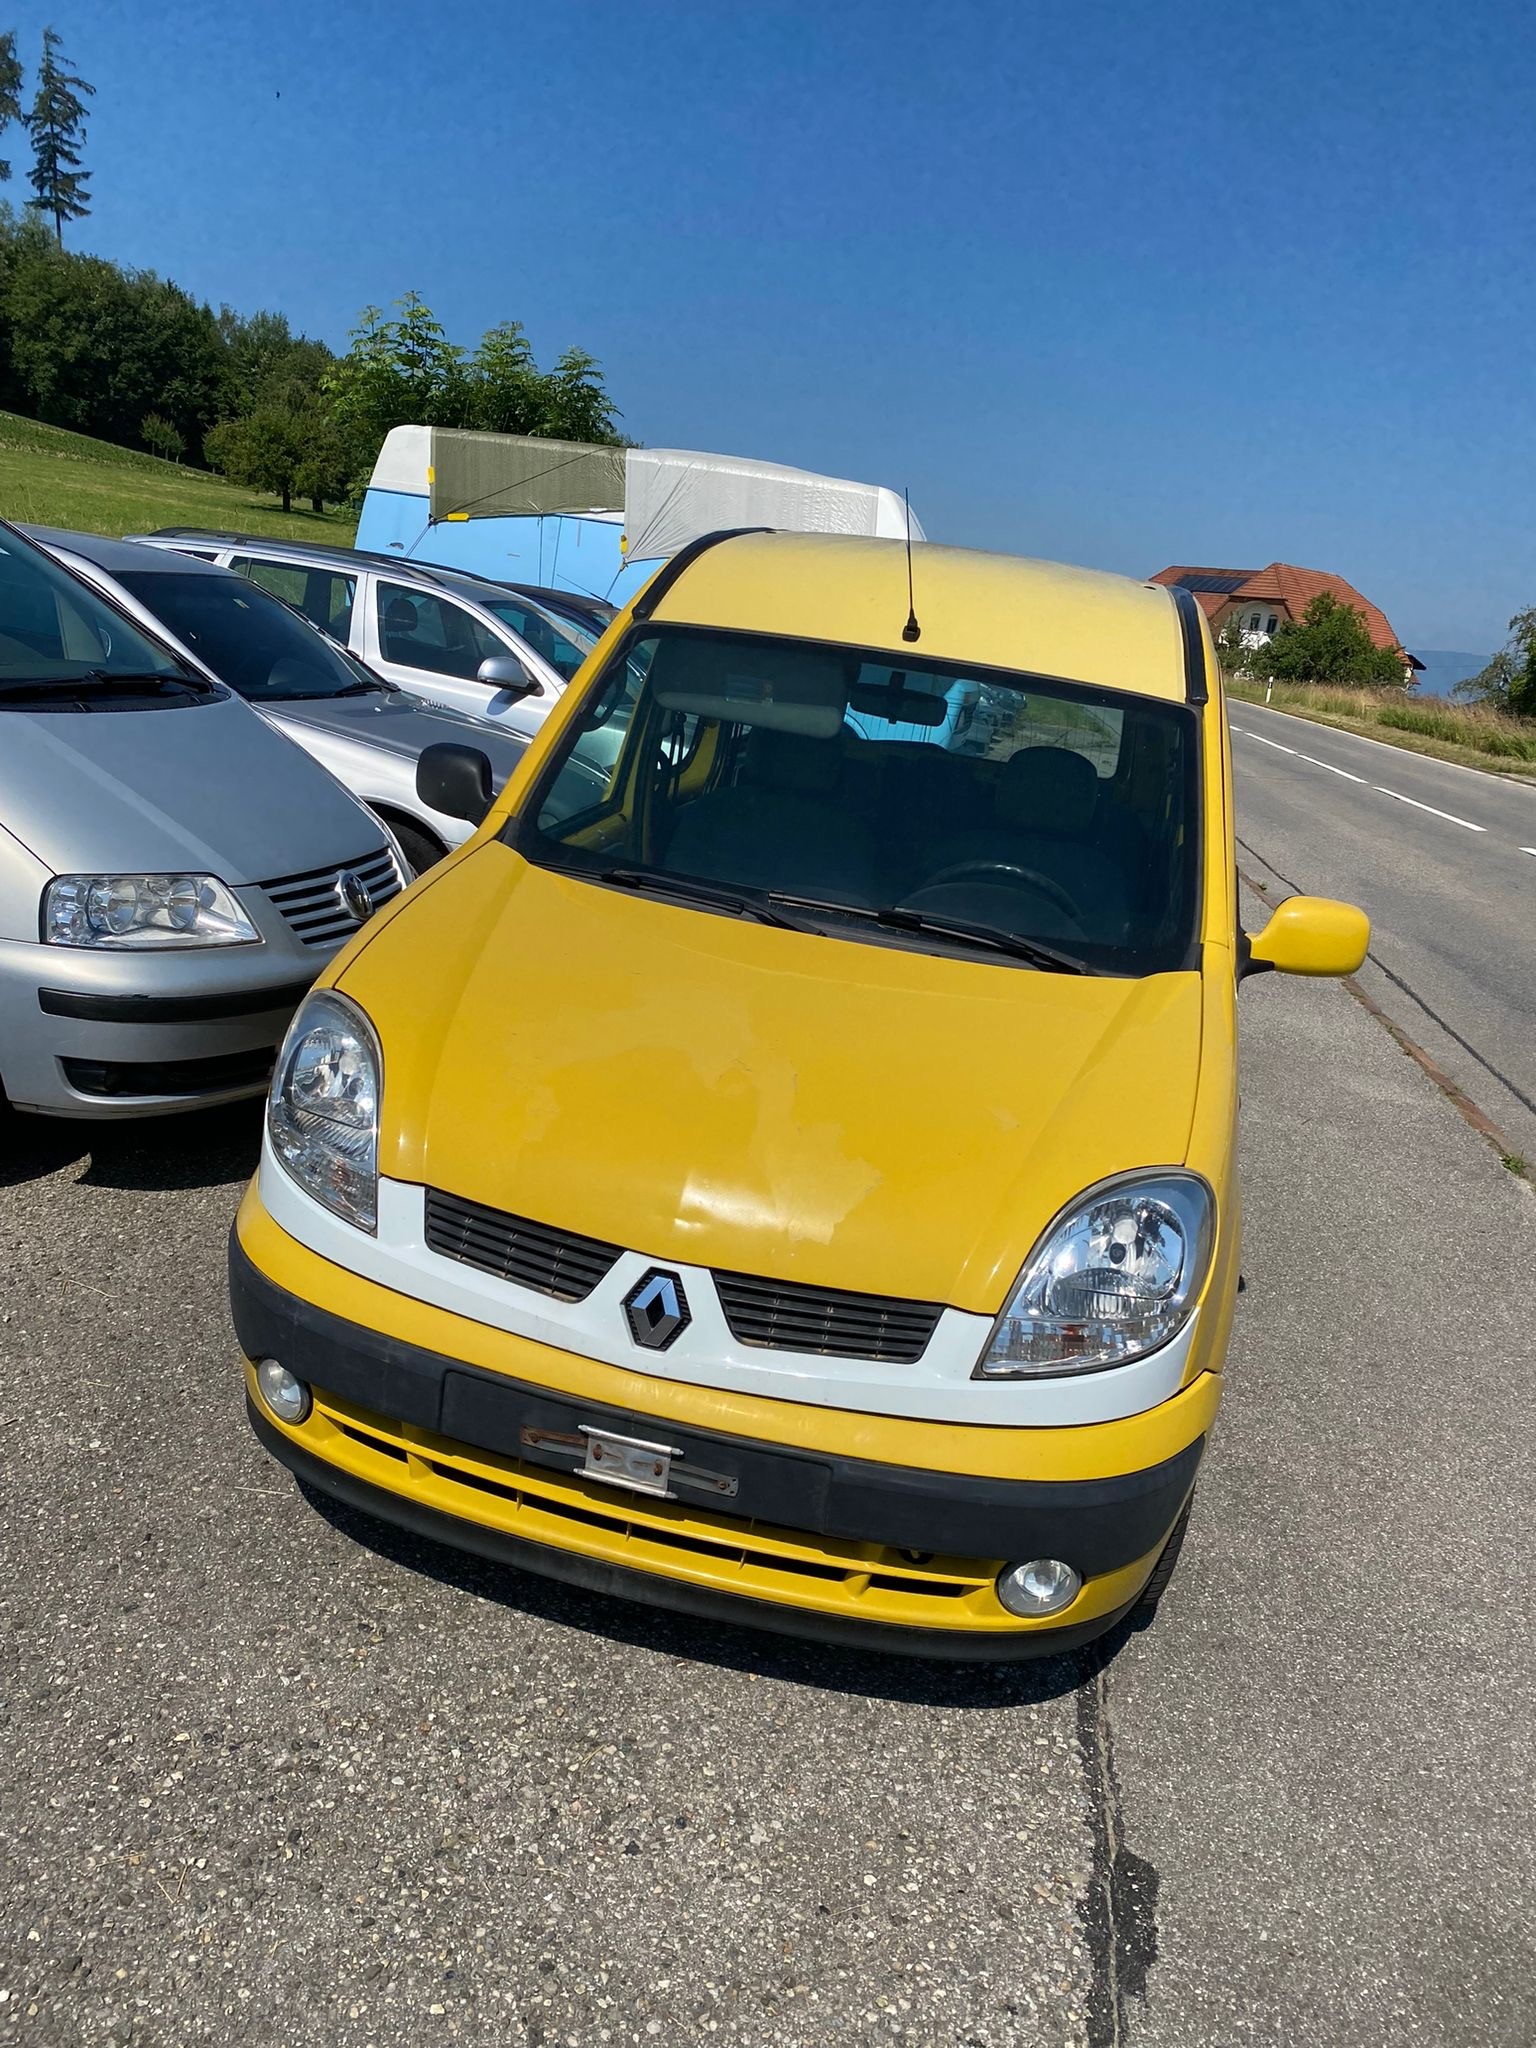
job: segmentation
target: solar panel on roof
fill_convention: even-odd
[[[1228,574],[1215,574],[1195,572],[1183,575],[1176,579],[1177,587],[1200,592],[1229,594],[1241,588],[1248,579],[1248,573]]]

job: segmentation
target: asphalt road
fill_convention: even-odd
[[[958,2048],[1238,2048],[1479,2047],[1536,2040],[1536,1891],[1531,1383],[1536,1200],[1346,990],[1273,976],[1244,989],[1246,1277],[1225,1407],[1180,1573],[1155,1626],[1074,1662],[981,1674],[821,1652],[588,1598],[405,1540],[306,1500],[247,1435],[222,1291],[223,1235],[256,1146],[253,1113],[84,1139],[70,1128],[13,1128],[0,1193],[3,1719],[0,1729],[0,2043],[236,2044],[677,2043],[826,2048],[886,2040]]]
[[[1508,1135],[1516,1151],[1536,1163],[1536,781],[1489,775],[1246,704],[1231,706],[1241,859],[1248,873],[1267,879],[1276,895],[1289,887],[1359,901],[1372,915],[1375,934],[1362,985]]]

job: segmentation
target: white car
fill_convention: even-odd
[[[536,732],[596,642],[597,632],[521,591],[464,572],[331,547],[188,529],[132,536],[135,542],[215,562],[266,588],[343,645],[369,668],[427,703],[444,705],[530,736]]]

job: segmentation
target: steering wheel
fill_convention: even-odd
[[[951,864],[924,881],[922,891],[969,876],[987,876],[1004,875],[1021,879],[1059,907],[1078,924],[1082,923],[1082,910],[1067,891],[1053,879],[1037,870],[1014,863],[984,859],[972,859]]]

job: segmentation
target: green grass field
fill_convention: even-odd
[[[213,475],[0,411],[0,515],[17,522],[41,523],[117,536],[172,525],[193,525],[350,545],[355,533],[355,517],[345,509],[315,515],[306,506],[285,516],[278,499],[236,488]]]

